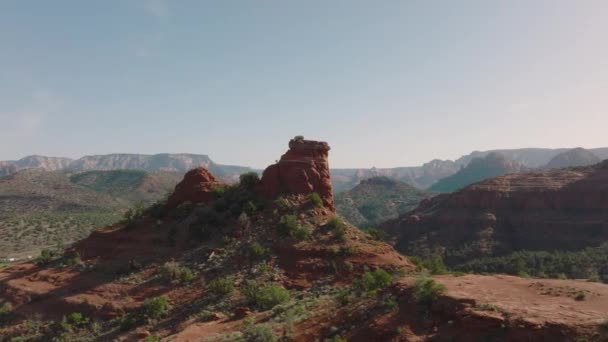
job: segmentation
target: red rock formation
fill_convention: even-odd
[[[421,203],[417,209],[385,224],[383,228],[396,244],[396,248],[405,253],[411,253],[415,250],[445,248],[452,250],[467,250],[467,257],[505,254],[517,250],[575,250],[598,245],[608,239],[608,160],[594,166],[507,175],[479,182],[454,193],[441,195]]]
[[[222,185],[205,167],[200,167],[189,171],[185,174],[184,178],[180,183],[176,185],[174,193],[170,197],[168,201],[168,207],[175,207],[184,202],[199,203],[205,203],[211,201],[213,198],[213,189]]]
[[[281,158],[277,163],[270,166],[264,171],[261,181],[257,188],[257,193],[263,196],[272,198],[277,196],[282,193],[307,194],[315,192],[319,194],[323,200],[324,205],[333,211],[334,207],[333,192],[330,177],[328,158],[329,145],[325,142],[313,141],[301,139],[292,139],[289,143],[289,149]]]

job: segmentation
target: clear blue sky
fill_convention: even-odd
[[[407,1],[403,0],[269,1],[142,0],[64,1],[4,0],[0,2],[0,160],[15,159],[31,154],[76,157],[89,154],[181,152],[204,153],[219,162],[262,167],[276,160],[286,149],[288,139],[297,134],[331,143],[331,167],[382,167],[416,165],[434,158],[453,159],[474,150],[523,147],[608,147],[608,1],[513,0],[509,1]]]

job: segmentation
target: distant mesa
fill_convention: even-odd
[[[264,170],[261,181],[257,188],[257,192],[263,196],[273,198],[283,193],[308,194],[315,192],[319,194],[322,199],[325,206],[333,211],[335,211],[332,187],[329,168],[328,155],[330,148],[326,142],[307,140],[300,136],[293,139],[289,142],[289,149],[280,159],[276,164],[271,165]]]
[[[218,187],[222,186],[222,183],[217,179],[204,167],[198,167],[186,173],[183,180],[175,186],[175,190],[168,200],[168,207],[175,207],[185,202],[198,203],[207,203],[213,200],[213,190]]]

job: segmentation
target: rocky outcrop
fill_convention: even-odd
[[[213,190],[223,184],[218,180],[204,167],[200,167],[189,171],[185,175],[183,180],[177,184],[173,193],[168,200],[168,207],[175,207],[185,202],[198,203],[206,203],[213,200]]]
[[[597,246],[608,239],[608,161],[593,166],[538,172],[512,174],[483,181],[451,194],[441,195],[423,202],[417,209],[385,224],[383,227],[396,244],[397,249],[405,253],[417,253],[421,251],[453,251],[446,258],[454,263],[475,257],[501,255],[518,250],[577,250],[588,247]]]
[[[334,205],[332,186],[330,176],[328,159],[329,145],[325,142],[313,141],[301,139],[292,139],[289,143],[289,149],[281,158],[277,163],[267,167],[263,173],[260,183],[255,191],[262,196],[272,198],[284,193],[301,194],[309,194],[314,192],[318,193],[321,197],[325,206],[333,211]]]

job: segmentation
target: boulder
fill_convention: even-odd
[[[185,175],[183,180],[177,184],[173,193],[168,200],[168,207],[175,207],[185,202],[198,203],[208,203],[214,199],[213,190],[218,187],[222,186],[222,183],[218,180],[204,167],[200,167],[189,171]]]

